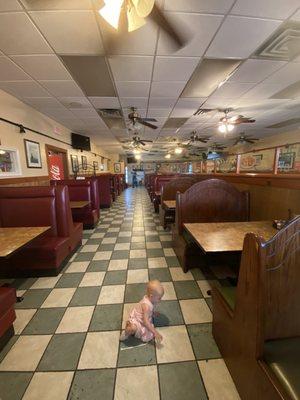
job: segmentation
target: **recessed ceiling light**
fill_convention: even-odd
[[[209,97],[213,91],[217,89],[220,84],[225,82],[237,68],[241,62],[241,60],[231,59],[204,59],[197,67],[182,93],[181,97],[186,98],[192,98],[197,97],[202,98]]]

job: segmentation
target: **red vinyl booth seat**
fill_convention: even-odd
[[[88,201],[91,203],[87,206],[82,208],[76,209],[72,209],[73,220],[76,222],[82,222],[85,228],[94,228],[99,220],[100,214],[99,210],[100,206],[98,183],[94,177],[89,179],[79,180],[67,180],[51,181],[51,185],[68,185],[70,201]]]
[[[9,339],[14,333],[13,327],[13,323],[16,319],[16,315],[14,305],[16,301],[16,291],[14,288],[6,287],[0,287],[0,350],[2,349]]]
[[[100,201],[100,208],[108,208],[110,207],[112,202],[111,181],[111,174],[107,173],[103,173],[95,177],[98,183],[98,189]]]
[[[15,253],[7,259],[0,260],[0,275],[8,277],[12,277],[28,275],[33,276],[51,274],[57,274],[77,246],[81,244],[82,238],[82,224],[73,223],[69,200],[68,188],[64,186],[56,187],[30,187],[0,188],[0,225],[3,227],[9,227],[52,226],[49,230]]]

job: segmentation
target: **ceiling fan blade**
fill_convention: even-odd
[[[153,141],[152,140],[148,140],[142,139],[142,141],[148,143],[146,142],[153,143]]]
[[[143,119],[137,118],[137,121],[141,124],[148,127],[153,129],[157,129],[157,126],[156,126],[145,121]]]
[[[152,122],[156,122],[158,121],[154,118],[140,118],[144,121]]]
[[[143,146],[147,145],[146,144],[144,141],[140,140],[139,143]]]
[[[178,34],[176,30],[172,25],[170,21],[165,17],[163,13],[160,9],[155,3],[149,16],[159,27],[163,29],[166,34],[170,37],[177,46],[178,48],[182,48],[186,44],[186,40],[180,35]]]

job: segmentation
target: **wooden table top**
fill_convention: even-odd
[[[176,207],[176,200],[166,200],[162,203],[164,204],[166,208],[171,209],[175,209]]]
[[[278,232],[272,225],[273,221],[250,221],[248,222],[201,223],[196,223],[184,224],[185,229],[190,233],[202,249],[206,252],[219,252],[242,251],[244,238],[247,233],[253,232],[261,236],[266,240],[268,240]]]
[[[14,227],[0,228],[0,258],[11,256],[10,255],[42,234],[51,228],[49,225],[45,227]]]
[[[70,205],[72,209],[76,209],[83,208],[89,205],[91,203],[88,201],[70,201]]]

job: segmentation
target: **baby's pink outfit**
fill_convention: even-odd
[[[149,322],[153,327],[153,314],[154,306],[146,296],[144,296],[142,300],[134,307],[130,314],[129,318],[129,322],[135,325],[136,326],[136,330],[135,337],[143,341],[143,342],[147,342],[153,339],[154,336],[152,332],[145,327],[143,323],[143,313],[142,304],[147,304],[150,310],[149,313]]]

